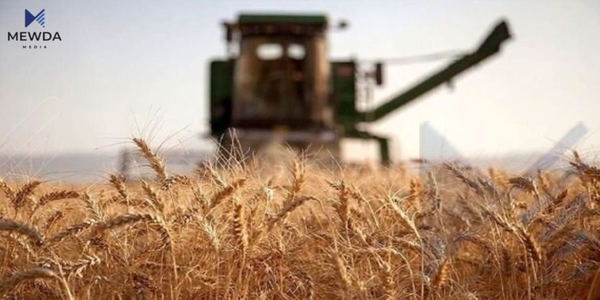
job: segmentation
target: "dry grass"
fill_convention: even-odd
[[[596,299],[600,293],[600,171],[575,155],[570,176],[542,172],[535,178],[512,176],[492,168],[488,175],[453,163],[432,167],[426,178],[409,177],[401,165],[379,170],[348,167],[335,171],[320,169],[301,159],[291,159],[287,171],[281,172],[277,167],[250,160],[243,164],[231,161],[225,166],[206,164],[193,176],[169,174],[162,160],[143,140],[134,139],[156,178],[134,180],[112,175],[105,184],[86,189],[62,189],[35,179],[24,182],[0,181],[3,198],[0,237],[4,242],[0,247],[0,292],[2,299]]]

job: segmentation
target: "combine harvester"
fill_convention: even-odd
[[[232,145],[233,135],[243,150],[259,151],[275,139],[299,150],[312,149],[335,159],[340,159],[340,143],[343,138],[376,140],[379,145],[381,163],[386,164],[390,163],[388,138],[370,133],[362,125],[380,120],[398,109],[439,86],[449,82],[457,75],[498,53],[503,43],[511,37],[507,23],[503,21],[499,22],[475,51],[463,55],[448,65],[412,87],[373,109],[359,110],[359,87],[383,84],[383,63],[376,63],[369,71],[361,71],[356,60],[332,61],[328,57],[326,33],[330,29],[326,15],[289,15],[241,14],[235,23],[224,23],[228,58],[212,61],[210,65],[210,134],[221,143],[220,149],[227,151]]]

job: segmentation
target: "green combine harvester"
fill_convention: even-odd
[[[340,157],[340,141],[344,138],[375,140],[379,145],[381,162],[385,164],[390,162],[389,139],[366,131],[361,124],[375,122],[439,86],[449,82],[456,76],[499,52],[502,44],[511,37],[507,23],[503,21],[499,22],[475,51],[465,54],[419,83],[373,109],[366,111],[357,109],[360,82],[381,85],[383,81],[383,63],[376,63],[370,71],[361,73],[356,60],[332,61],[328,57],[326,33],[330,28],[326,15],[293,15],[241,14],[235,23],[224,22],[228,58],[212,61],[210,65],[210,125],[211,135],[221,142],[222,150],[231,147],[233,136],[244,150],[258,151],[275,138],[295,149],[314,149],[336,159]]]

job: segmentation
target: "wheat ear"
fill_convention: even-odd
[[[242,253],[246,253],[249,241],[248,236],[246,220],[245,215],[245,210],[243,205],[238,201],[234,205],[232,223],[232,232],[235,238],[238,245],[238,248],[242,250]]]
[[[56,273],[49,269],[43,268],[31,268],[31,269],[19,272],[6,279],[0,283],[0,295],[5,294],[8,290],[13,288],[20,283],[25,281],[37,279],[43,279],[58,278]]]
[[[18,233],[30,239],[40,245],[43,241],[43,237],[41,233],[34,227],[26,223],[24,223],[5,218],[1,218],[0,221],[0,231],[10,231]]]
[[[163,213],[164,211],[164,206],[158,194],[147,181],[142,180],[142,187],[145,193],[153,207],[157,209],[159,212]]]
[[[133,141],[136,145],[140,151],[140,152],[148,162],[151,168],[155,171],[158,181],[163,182],[167,179],[167,175],[166,168],[163,161],[158,155],[154,153],[143,139],[133,138]]]
[[[219,190],[211,197],[210,204],[209,208],[213,208],[217,206],[221,201],[230,196],[238,189],[244,185],[246,181],[245,177],[240,179],[236,181],[235,181],[231,184]]]
[[[433,277],[431,285],[432,285],[433,289],[436,289],[440,287],[448,281],[449,273],[450,260],[448,259],[444,259],[438,267],[436,272]]]
[[[128,201],[129,198],[127,189],[125,183],[125,178],[122,176],[114,174],[111,174],[110,177],[109,181],[117,191],[119,195],[123,200]]]
[[[3,178],[0,177],[0,188],[4,193],[7,198],[11,198],[13,197],[15,192],[3,179]]]
[[[93,219],[90,219],[77,224],[73,225],[70,226],[58,233],[48,240],[47,245],[55,244],[72,235],[75,235],[79,233],[85,229],[91,227],[99,222]]]
[[[284,203],[284,207],[273,217],[269,220],[268,225],[268,232],[273,228],[275,224],[286,219],[288,215],[304,203],[310,200],[316,200],[316,198],[309,196],[300,196],[302,197],[297,197],[287,201]]]
[[[90,213],[92,217],[95,221],[100,222],[104,220],[104,215],[97,204],[95,200],[88,192],[84,193],[82,198],[85,204],[86,210]]]
[[[25,201],[34,191],[41,183],[41,181],[35,180],[25,184],[22,188],[13,195],[12,200],[13,205],[15,209],[17,209],[24,205]]]
[[[80,193],[76,191],[62,190],[63,191],[58,191],[45,194],[40,197],[37,204],[39,208],[39,206],[43,206],[49,203],[50,202],[65,199],[77,198],[80,197]]]

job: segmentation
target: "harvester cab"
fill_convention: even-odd
[[[221,141],[222,150],[231,147],[234,132],[237,146],[247,150],[258,151],[275,139],[297,149],[311,149],[330,158],[340,159],[340,142],[342,138],[370,139],[379,142],[381,161],[389,164],[388,139],[373,134],[363,129],[359,124],[376,121],[438,86],[449,81],[456,75],[498,52],[502,43],[510,37],[507,24],[501,21],[476,51],[466,54],[427,79],[370,111],[357,110],[359,80],[364,80],[376,84],[382,84],[383,64],[377,63],[372,71],[360,75],[355,60],[331,61],[328,56],[326,34],[329,27],[326,15],[283,15],[241,14],[235,22],[224,22],[228,58],[212,61],[210,65],[210,127],[212,136]]]

